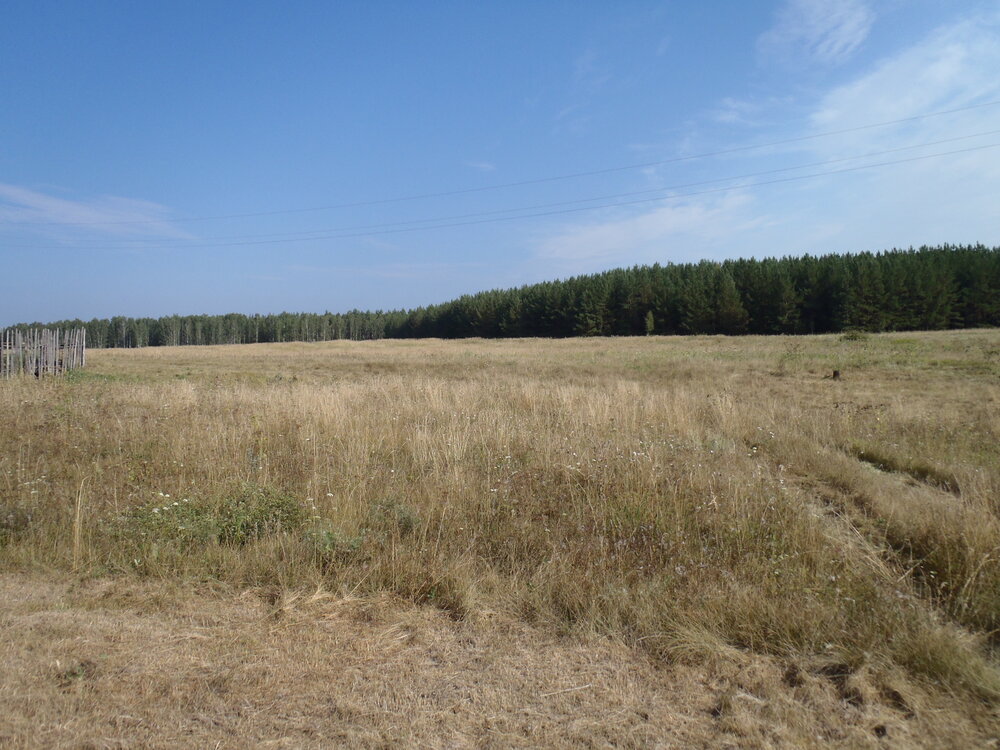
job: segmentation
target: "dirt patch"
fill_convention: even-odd
[[[706,679],[691,670],[657,671],[630,650],[612,643],[559,640],[512,622],[456,622],[431,607],[416,607],[392,599],[356,600],[324,595],[269,597],[263,591],[228,597],[178,590],[168,593],[132,583],[110,582],[76,586],[16,576],[0,577],[4,673],[0,700],[0,745],[20,747],[237,747],[422,746],[426,747],[593,746],[697,746],[710,727],[712,695]]]
[[[654,665],[633,649],[600,638],[559,638],[520,622],[488,617],[460,622],[433,608],[416,606],[392,598],[360,599],[265,590],[234,594],[166,584],[114,579],[75,585],[23,575],[0,576],[0,633],[5,670],[0,694],[0,743],[6,747],[487,747],[877,747],[888,738],[895,747],[934,745],[958,733],[988,741],[973,724],[950,717],[929,733],[900,696],[896,706],[860,700],[861,691],[851,692],[851,701],[825,675],[748,655],[741,663]]]

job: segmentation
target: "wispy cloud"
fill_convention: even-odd
[[[744,210],[751,199],[745,194],[734,193],[702,200],[666,201],[652,210],[640,214],[567,227],[541,242],[538,249],[539,258],[580,263],[581,271],[588,267],[603,267],[610,263],[626,262],[631,263],[656,259],[663,260],[667,249],[689,240],[709,241],[746,227],[749,220]],[[759,217],[752,222],[764,221]]]
[[[570,133],[576,135],[586,132],[589,127],[591,119],[589,111],[594,102],[608,86],[614,77],[611,70],[595,49],[588,49],[576,56],[572,63],[572,73],[568,87],[566,100],[553,114],[553,129],[557,134]]]
[[[598,90],[611,80],[612,76],[607,66],[602,63],[596,50],[588,49],[574,60],[573,75],[574,84],[582,90],[592,92]]]
[[[786,0],[778,12],[774,26],[758,38],[757,46],[759,54],[765,59],[778,59],[799,61],[803,58],[809,61],[825,65],[838,65],[847,61],[860,47],[867,38],[875,19],[875,14],[863,0]]]
[[[861,250],[949,242],[1000,242],[1000,147],[983,149],[790,182],[756,186],[745,182],[732,192],[666,201],[653,209],[561,226],[535,243],[538,263],[561,262],[575,272],[654,261],[683,261],[701,258]],[[773,109],[807,111],[800,127],[774,133],[787,145],[732,155],[716,162],[716,176],[850,157],[1000,129],[1000,106],[987,106],[822,137],[812,136],[1000,100],[1000,13],[961,17],[881,59],[867,70],[817,96],[811,103],[776,100]],[[832,169],[874,162],[893,161],[997,144],[1000,136],[995,134],[835,165]],[[751,107],[731,99],[705,118],[716,121],[728,110],[736,117]],[[708,161],[698,163],[704,171],[712,168]],[[776,119],[765,111],[764,120]]]
[[[963,18],[936,30],[919,42],[877,63],[869,72],[831,90],[818,101],[811,116],[809,133],[847,129],[874,122],[910,119],[891,126],[857,131],[809,141],[809,156],[834,157],[847,153],[860,153],[1000,130],[1000,106],[985,106],[928,118],[919,117],[927,113],[965,108],[1000,100],[1000,12]],[[825,207],[826,214],[840,214],[848,219],[839,240],[854,236],[856,246],[886,246],[947,242],[1000,242],[1000,209],[995,198],[1000,191],[1000,148],[993,147],[966,153],[959,153],[862,172],[847,180],[832,181]],[[996,134],[966,139],[953,144],[915,149],[900,156],[918,156],[990,145],[1000,142]]]
[[[0,230],[45,234],[66,239],[83,236],[111,236],[127,238],[155,238],[189,239],[193,236],[169,220],[169,208],[152,202],[113,196],[100,196],[86,200],[72,200],[47,194],[22,186],[0,183]]]
[[[712,115],[712,119],[722,124],[739,124],[746,125],[753,124],[753,117],[760,109],[760,105],[750,100],[743,100],[725,96],[719,103]]]
[[[485,267],[489,264],[482,262],[392,262],[373,265],[321,265],[293,264],[286,267],[288,271],[296,274],[344,275],[399,279],[439,279],[461,269],[476,269]]]
[[[495,170],[496,166],[494,163],[486,161],[467,161],[463,164],[469,168],[478,170],[484,172],[491,172]]]
[[[812,124],[819,130],[850,127],[859,124],[905,118],[932,111],[956,108],[976,102],[1000,98],[1000,17],[995,16],[968,18],[936,30],[921,42],[880,62],[869,72],[830,91],[822,98],[811,117]]]

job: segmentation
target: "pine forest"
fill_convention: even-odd
[[[195,315],[143,318],[120,317],[25,324],[16,327],[86,328],[88,347],[101,348],[403,338],[626,336],[692,334],[810,334],[855,330],[868,332],[987,327],[1000,325],[1000,248],[947,245],[876,253],[843,254],[641,266],[506,289],[471,294],[440,304],[411,310],[310,313]]]

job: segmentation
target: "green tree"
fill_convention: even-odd
[[[731,335],[741,334],[746,332],[749,317],[731,274],[727,270],[723,269],[716,274],[715,285],[715,314],[713,332]]]

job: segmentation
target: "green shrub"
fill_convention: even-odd
[[[308,545],[323,566],[348,562],[356,557],[359,553],[365,540],[366,533],[364,529],[358,534],[350,535],[335,527],[330,521],[322,520],[316,522],[305,531],[304,537]]]
[[[844,332],[840,337],[840,341],[851,342],[861,342],[869,339],[869,334],[861,330],[853,329]]]
[[[218,507],[219,541],[225,544],[240,546],[266,535],[293,531],[301,527],[306,518],[304,509],[298,500],[273,489],[252,484],[244,484],[235,495],[225,497]]]
[[[161,547],[172,546],[185,550],[212,543],[234,546],[242,546],[266,535],[290,532],[299,529],[305,521],[305,510],[296,499],[270,488],[246,483],[215,502],[193,499],[171,500],[169,495],[160,494],[155,504],[134,508],[115,520],[113,534],[123,541],[134,543],[150,543]]]
[[[185,498],[178,501],[171,500],[169,495],[161,495],[157,503],[133,509],[116,519],[112,534],[124,542],[139,543],[151,543],[161,546],[175,546],[184,550],[203,545],[218,538],[218,523],[212,508],[201,502]]]

